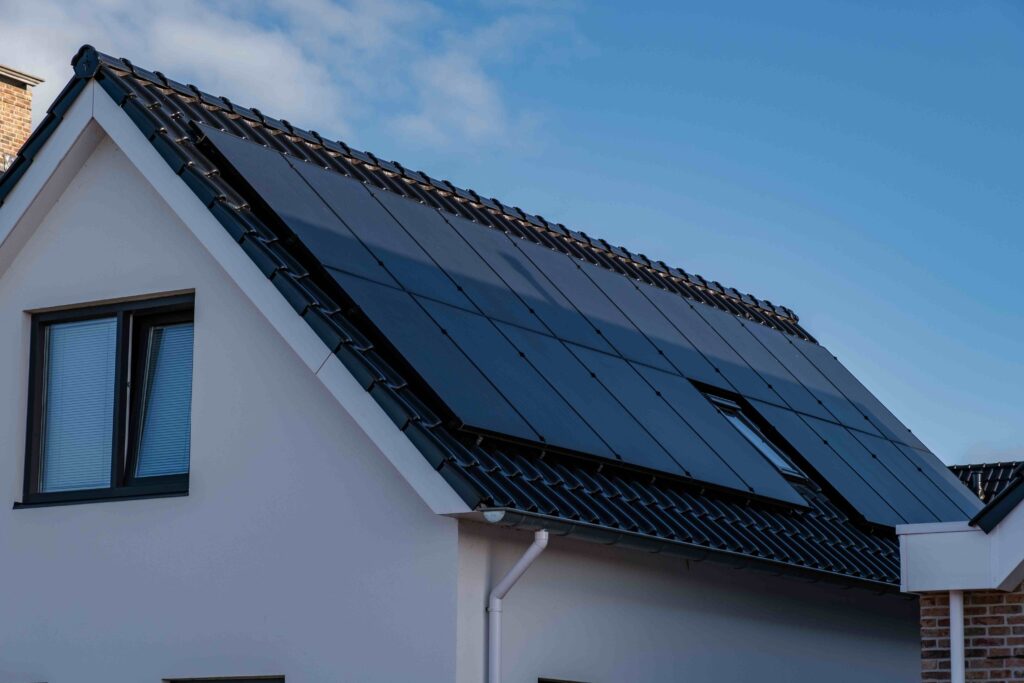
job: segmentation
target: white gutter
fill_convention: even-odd
[[[965,659],[963,596],[963,592],[959,590],[952,590],[949,592],[950,640],[951,675],[951,683],[965,683]]]
[[[510,570],[491,590],[487,606],[488,618],[487,647],[487,683],[501,683],[501,623],[502,601],[515,584],[547,546],[549,536],[547,530],[537,530],[534,536],[534,541]]]

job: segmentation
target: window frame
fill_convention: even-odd
[[[146,362],[145,353],[137,354],[141,332],[166,320],[194,323],[194,294],[177,295],[46,311],[32,314],[30,338],[27,427],[25,464],[22,501],[15,504],[15,508],[135,498],[181,495],[188,494],[189,473],[139,478],[134,476],[135,447],[130,440],[137,432],[137,414],[141,399],[140,392],[132,392],[131,379],[138,376],[138,366]],[[101,488],[45,492],[40,490],[42,432],[45,413],[46,329],[53,324],[83,321],[109,317],[116,318],[115,387],[110,486]]]
[[[715,408],[738,433],[746,440],[781,474],[788,479],[800,481],[805,481],[809,479],[806,473],[802,470],[776,441],[769,437],[755,419],[739,400],[731,398],[715,393],[704,391],[705,395]],[[745,433],[730,420],[730,415],[734,415],[744,426],[764,443],[775,454],[774,458],[763,452],[762,448],[751,440]]]

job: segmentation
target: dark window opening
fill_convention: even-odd
[[[23,505],[65,503],[92,500],[186,493],[188,488],[193,344],[193,295],[154,299],[35,314],[32,320],[29,419]]]
[[[707,397],[718,410],[733,426],[748,441],[770,462],[785,475],[806,480],[806,475],[786,456],[784,452],[769,439],[745,411],[741,405],[735,401],[715,394],[705,393]]]

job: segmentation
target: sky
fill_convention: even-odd
[[[802,323],[948,464],[1024,458],[1024,230],[1024,4],[1015,0],[843,1],[589,2],[569,0],[282,0],[0,0],[0,63],[43,77],[36,91],[36,121],[71,75],[70,58],[83,43],[347,143],[637,251],[795,309]]]

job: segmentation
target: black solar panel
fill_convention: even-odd
[[[794,345],[832,384],[866,416],[874,427],[884,436],[890,439],[916,448],[927,449],[872,393],[837,360],[826,347],[794,339]]]
[[[672,369],[650,342],[597,287],[583,270],[597,267],[564,254],[530,242],[520,241],[519,246],[524,255],[542,271],[556,288],[580,311],[603,338],[619,353],[626,358],[667,370]]]
[[[612,353],[612,348],[596,331],[583,315],[576,311],[568,300],[522,252],[517,244],[520,240],[495,230],[483,230],[480,225],[454,215],[442,215],[445,219],[488,264],[550,333],[561,339]]]
[[[672,473],[685,474],[684,468],[673,460],[666,450],[609,391],[599,377],[592,376],[591,371],[556,338],[500,323],[498,325],[518,349],[526,355],[548,381],[601,437],[619,457],[631,463]]]
[[[579,416],[559,393],[554,391],[543,374],[534,353],[519,354],[523,344],[514,345],[493,322],[485,317],[437,302],[423,299],[421,303],[435,320],[509,402],[516,407],[542,440],[553,445],[598,455],[613,456],[611,450]],[[485,415],[476,419],[463,418],[468,425],[502,433]],[[447,401],[445,392],[440,390],[441,398]],[[443,388],[450,379],[437,385]]]
[[[458,306],[466,307],[471,304],[444,271],[440,269],[417,242],[360,183],[304,162],[293,162],[293,166],[331,211],[335,217],[335,222],[344,225],[344,233],[354,235],[382,264],[387,273],[406,290]],[[349,241],[324,241],[313,245],[307,244],[321,262],[328,266],[348,271]],[[296,229],[297,236],[306,244],[306,236]],[[286,199],[281,204],[287,206],[291,203]]]
[[[911,489],[919,500],[926,505],[935,517],[942,521],[954,521],[963,519],[965,513],[954,502],[949,493],[944,487],[937,486],[920,465],[912,460],[892,442],[884,438],[858,433],[857,438],[880,462]]]
[[[371,188],[373,195],[409,234],[414,234],[417,241],[437,265],[465,294],[478,310],[489,317],[540,331],[545,330],[540,322],[482,258],[451,226],[436,209],[414,202],[391,193]]]
[[[410,365],[445,402],[462,421],[471,424],[489,424],[495,431],[535,441],[538,435],[493,384],[442,331],[442,329],[407,292],[346,274],[334,272],[337,281],[373,324],[395,346]]]
[[[881,434],[850,401],[796,348],[786,335],[771,334],[768,328],[744,321],[743,325],[790,374],[792,378],[800,383],[821,407],[825,414],[815,411],[816,416],[835,420],[845,425],[877,435]]]
[[[212,129],[208,139],[265,204],[319,260],[379,331],[466,427],[627,462],[721,486],[797,503],[803,501],[780,473],[709,404],[692,382],[744,396],[866,519],[883,524],[962,518],[970,512],[971,502],[946,490],[952,485],[938,461],[822,347],[600,267],[557,250],[496,230]]]
[[[781,401],[795,410],[819,417],[828,418],[828,413],[819,405],[815,399],[769,351],[751,335],[736,316],[708,307],[701,307],[699,313],[721,336],[724,342],[737,352],[774,394],[770,401],[777,403]]]
[[[945,465],[929,451],[912,448],[901,444],[895,444],[908,458],[912,462],[920,466],[925,475],[953,501],[968,517],[972,517],[983,507],[983,503],[973,492],[962,485],[958,487],[952,485],[961,480]]]
[[[857,463],[845,460],[795,412],[771,404],[754,401],[753,406],[807,462],[812,468],[825,478],[848,503],[869,521],[892,526],[908,522],[907,518],[899,513],[885,495],[873,488],[867,476],[856,468]],[[927,519],[935,521],[934,517],[929,514]]]

